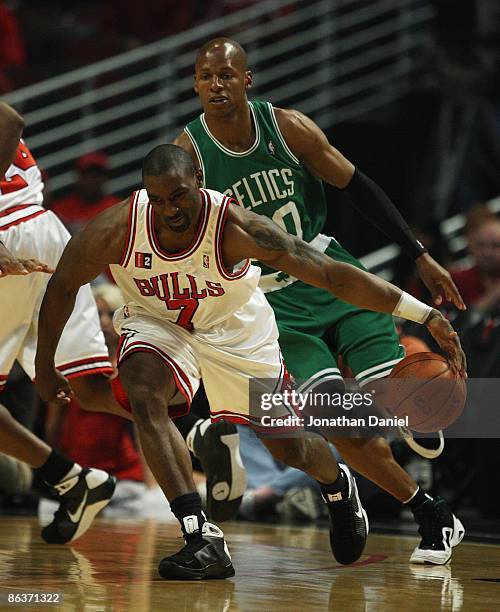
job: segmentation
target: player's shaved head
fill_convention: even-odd
[[[206,59],[212,56],[218,57],[226,59],[231,59],[232,63],[245,72],[247,69],[247,56],[245,51],[241,45],[236,41],[226,37],[217,37],[204,44],[199,51],[196,58],[195,69],[198,69],[199,65]]]
[[[145,156],[142,166],[142,175],[143,181],[146,176],[159,176],[167,172],[174,172],[180,175],[194,175],[196,171],[192,158],[185,150],[178,146],[171,144],[163,144],[154,148]]]

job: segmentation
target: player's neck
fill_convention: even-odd
[[[169,254],[175,254],[189,248],[192,244],[198,231],[201,220],[201,207],[195,221],[183,232],[174,232],[158,215],[154,215],[154,229],[157,241],[162,251]]]
[[[208,127],[212,135],[224,146],[234,152],[243,152],[249,149],[253,144],[255,140],[256,134],[251,111],[247,101],[241,108],[235,109],[234,113],[221,117],[205,114],[205,119]]]

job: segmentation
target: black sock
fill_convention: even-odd
[[[200,495],[196,492],[180,495],[170,503],[171,510],[179,521],[185,538],[200,537],[203,524],[206,522],[206,517],[203,511]]]
[[[407,502],[404,504],[407,506],[413,511],[414,511],[419,507],[427,500],[432,498],[427,494],[423,491],[421,487],[419,487],[413,497]]]
[[[335,481],[329,484],[322,483],[317,481],[320,486],[323,497],[328,501],[341,501],[328,498],[329,495],[334,495],[343,491],[348,487],[348,481],[346,476],[342,469],[339,466],[339,473]]]
[[[72,468],[75,464],[75,462],[62,453],[53,448],[51,453],[44,464],[40,467],[34,470],[47,484],[54,485],[60,481]]]

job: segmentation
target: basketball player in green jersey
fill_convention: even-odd
[[[189,152],[198,167],[205,186],[226,193],[254,212],[269,217],[288,232],[297,235],[334,259],[362,267],[336,240],[321,234],[326,217],[326,203],[322,180],[346,191],[360,211],[414,258],[420,275],[438,305],[441,301],[441,292],[459,308],[466,308],[447,271],[434,261],[415,238],[395,207],[382,190],[332,146],[318,126],[299,111],[274,108],[269,102],[247,100],[247,91],[252,86],[252,72],[248,70],[245,52],[239,44],[227,38],[217,38],[204,45],[198,54],[195,69],[195,89],[205,113],[189,124],[175,142]],[[300,391],[337,384],[342,378],[334,355],[340,353],[361,386],[389,375],[395,364],[404,357],[391,316],[358,309],[321,290],[306,285],[287,275],[262,265],[261,286],[274,310],[280,333],[280,343],[287,367],[294,376],[308,381]],[[383,438],[355,439],[330,438],[349,465],[411,508],[418,523],[422,540],[412,555],[411,562],[444,564],[450,560],[453,546],[459,543],[464,533],[463,527],[441,498],[433,499],[421,490],[413,479],[396,463],[388,444]]]

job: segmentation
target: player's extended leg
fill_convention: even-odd
[[[355,470],[393,496],[402,503],[407,503],[418,489],[418,485],[414,480],[397,462],[394,457],[390,446],[384,438],[353,438],[329,436],[330,441],[334,444],[344,460]],[[366,461],[369,456],[371,461]]]
[[[348,462],[353,461],[353,467],[376,483],[410,508],[419,526],[419,532],[422,538],[409,560],[415,563],[425,563],[444,564],[450,560],[453,547],[460,543],[465,531],[460,521],[451,511],[443,499],[433,498],[420,489],[417,484],[397,463],[387,442],[383,440],[360,442],[353,440],[340,442],[339,449]],[[375,391],[375,397],[380,398],[383,406],[384,385],[383,378],[389,375],[393,367],[405,355],[399,343],[392,319],[386,315],[364,311],[356,311],[355,315],[343,318],[337,326],[336,335],[339,350],[343,355],[361,387]]]
[[[169,403],[178,391],[170,370],[159,357],[149,353],[138,352],[131,355],[120,364],[120,380],[127,394],[135,420],[143,452],[150,468],[168,500],[172,510],[179,521],[187,544],[178,554],[164,558],[159,564],[159,573],[164,579],[185,579],[224,578],[234,575],[234,571],[221,530],[206,520],[200,497],[193,482],[191,461],[187,447],[180,433],[168,414]]]
[[[40,476],[59,495],[60,507],[56,512],[53,521],[42,530],[42,537],[49,543],[64,543],[75,540],[86,532],[97,513],[109,503],[115,487],[116,479],[104,471],[91,468],[83,468],[58,451],[54,450],[15,420],[4,406],[0,405],[0,451],[23,461],[35,469]]]
[[[294,438],[261,438],[264,444],[275,458],[292,467],[302,470],[317,480],[330,513],[330,543],[335,558],[339,563],[348,564],[358,560],[364,549],[369,528],[368,519],[360,501],[355,480],[347,466],[339,466],[328,445],[323,438],[303,435],[298,433]]]

